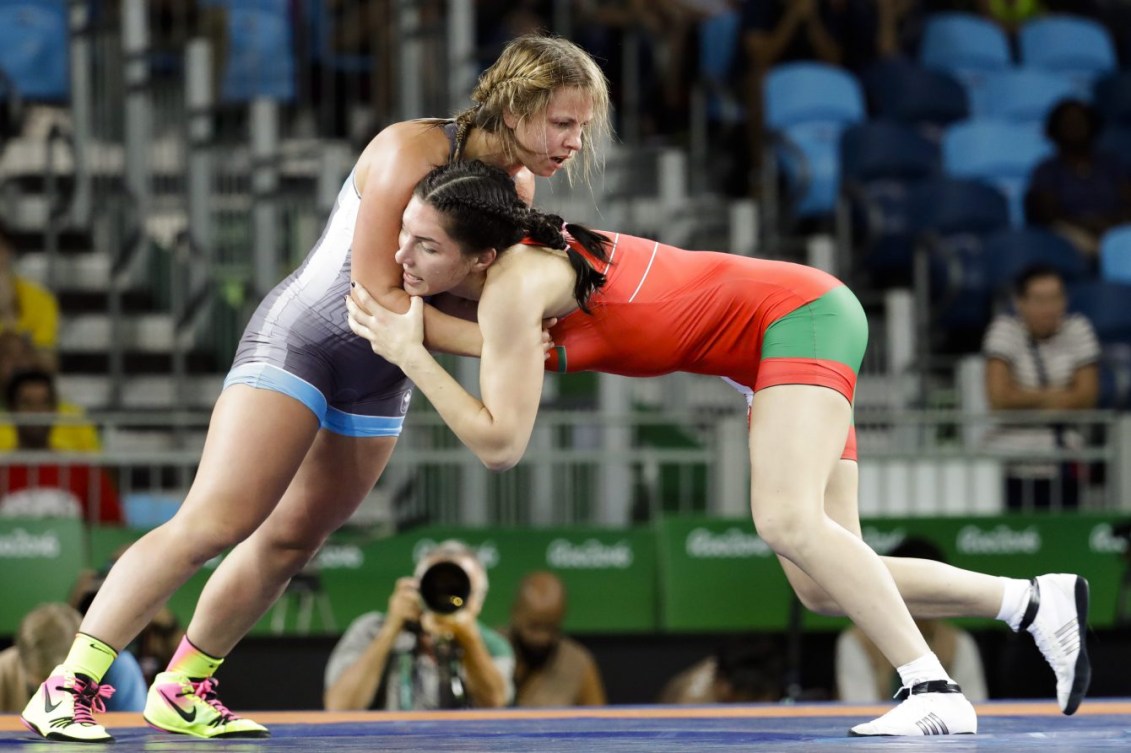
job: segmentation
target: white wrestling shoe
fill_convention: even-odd
[[[1087,653],[1086,640],[1089,588],[1087,580],[1074,574],[1046,574],[1033,579],[1030,601],[1019,628],[1032,634],[1036,644],[1054,671],[1057,681],[1057,699],[1063,714],[1070,715],[1076,711],[1090,684],[1091,668]]]
[[[902,703],[876,720],[850,728],[850,736],[914,736],[972,734],[977,732],[977,717],[974,709],[957,684],[943,680],[917,683],[910,689],[903,687],[895,697]]]

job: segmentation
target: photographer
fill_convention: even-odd
[[[369,612],[355,619],[333,650],[326,668],[324,702],[327,710],[418,710],[472,707],[502,707],[512,702],[514,657],[505,637],[477,622],[488,588],[487,574],[473,551],[460,542],[446,541],[427,554],[417,566],[414,577],[399,579],[389,599],[387,613]]]

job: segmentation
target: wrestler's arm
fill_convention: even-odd
[[[403,268],[394,260],[404,210],[415,186],[428,172],[446,157],[447,141],[440,130],[418,121],[394,124],[377,136],[369,148],[368,163],[352,244],[352,276],[385,308],[402,314],[409,309],[409,296],[403,289]],[[430,306],[425,306],[426,346],[431,349],[454,354],[480,356],[482,344],[479,328],[470,322],[444,313]]]
[[[544,354],[542,342],[542,319],[547,297],[537,275],[524,275],[520,265],[510,265],[506,271],[490,275],[479,304],[479,323],[484,340],[480,373],[481,400],[467,392],[421,344],[420,300],[414,298],[408,314],[400,317],[376,308],[362,289],[356,289],[349,303],[353,332],[370,340],[376,352],[400,367],[437,410],[452,430],[491,470],[504,470],[514,466],[521,458],[529,442],[540,401],[544,375]],[[521,308],[514,301],[523,301]]]

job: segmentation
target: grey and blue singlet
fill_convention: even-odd
[[[398,368],[373,353],[369,343],[349,330],[345,300],[350,288],[352,259],[351,246],[361,199],[351,172],[345,181],[323,233],[300,267],[275,287],[257,308],[242,337],[224,386],[239,384],[285,393],[307,406],[318,418],[322,428],[341,435],[356,437],[399,437],[412,393],[412,384]],[[455,151],[455,123],[446,123],[442,126]]]

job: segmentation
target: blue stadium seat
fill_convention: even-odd
[[[840,183],[839,148],[841,134],[846,127],[864,119],[865,113],[862,90],[856,79],[844,70],[820,63],[786,63],[770,70],[765,85],[765,123],[775,137],[775,157],[782,168],[793,195],[792,210],[796,217],[811,217],[831,214],[835,208]]]
[[[310,52],[312,60],[325,65],[333,70],[345,73],[369,74],[372,70],[372,59],[370,55],[354,54],[342,54],[334,51],[331,41],[334,30],[333,18],[327,5],[327,0],[298,0],[302,3],[300,15],[305,21],[306,29],[310,43]]]
[[[854,248],[863,248],[865,253],[884,238],[906,237],[909,231],[907,198],[912,186],[917,182],[938,174],[940,167],[939,146],[911,126],[894,121],[877,120],[851,126],[843,133],[840,146],[841,160],[842,194],[848,213],[849,224],[842,229],[849,232]],[[886,277],[873,267],[874,282],[880,286],[898,284],[899,280]]]
[[[1062,236],[1044,229],[1032,227],[1004,229],[986,238],[983,248],[989,286],[995,295],[1004,295],[1020,273],[1029,267],[1038,264],[1051,267],[1059,271],[1068,283],[1085,279],[1089,273],[1088,264],[1082,255]]]
[[[860,76],[871,111],[875,117],[894,120],[915,126],[928,135],[938,138],[945,127],[969,116],[969,105],[966,90],[958,80],[946,72],[925,68],[903,58],[891,58],[869,65]]]
[[[1131,170],[1131,124],[1114,124],[1105,127],[1101,133],[1097,145],[1098,149],[1121,161],[1125,167]]]
[[[1131,71],[1119,71],[1103,77],[1097,80],[1094,85],[1092,101],[1108,125],[1131,125]]]
[[[920,61],[923,65],[952,73],[964,83],[969,91],[977,90],[982,84],[985,73],[1007,68],[1012,65],[1012,57],[1008,40],[1003,30],[993,22],[972,13],[948,12],[929,15],[926,19],[920,51]]]
[[[0,4],[0,66],[14,84],[23,100],[29,102],[62,103],[68,101],[70,96],[68,6],[67,0],[3,0]]]
[[[1131,409],[1131,344],[1123,343],[1112,343],[1102,346],[1099,364],[1100,392],[1097,406],[1101,409],[1118,410]]]
[[[840,146],[843,178],[866,182],[883,179],[914,180],[925,178],[937,173],[940,167],[940,152],[938,146],[907,125],[894,121],[874,120],[848,127],[842,134]]]
[[[1090,90],[1082,96],[1075,82],[1065,75],[1041,70],[1021,69],[1008,69],[987,74],[984,85],[973,95],[971,108],[974,118],[991,118],[1043,127],[1046,117],[1057,103],[1065,99],[1090,97]]]
[[[981,239],[1009,226],[1009,210],[1007,200],[999,190],[981,181],[942,176],[925,179],[910,185],[902,208],[904,224],[875,240],[863,260],[863,266],[882,284],[906,284],[910,281],[915,244],[925,237],[931,237],[938,252],[933,255],[931,276],[937,290],[955,286],[946,267],[950,259],[980,252]]]
[[[1131,224],[1124,224],[1107,231],[1101,239],[1100,250],[1100,275],[1102,279],[1110,281],[1131,284]],[[1123,305],[1131,307],[1131,301]]]
[[[295,59],[290,12],[290,0],[206,0],[208,4],[223,6],[227,13],[229,37],[229,53],[221,85],[221,101],[226,102],[244,102],[260,97],[290,102],[295,98]]]
[[[988,120],[970,120],[950,127],[942,139],[944,172],[957,177],[974,178],[986,181],[998,187],[1008,198],[1014,225],[1024,225],[1024,195],[1028,186],[1030,173],[1039,162],[1053,151],[1052,145],[1037,127]]]
[[[776,66],[770,70],[765,86],[765,117],[767,126],[777,129],[784,129],[799,124],[826,122],[845,124],[862,120],[864,116],[863,96],[859,84],[851,74],[840,68],[817,62],[794,62]]]
[[[1074,80],[1081,92],[1088,89],[1096,78],[1117,68],[1118,64],[1114,43],[1108,30],[1096,20],[1071,15],[1046,15],[1026,22],[1019,30],[1018,39],[1021,64],[1026,67],[1066,74]]]
[[[985,235],[1006,228],[1009,224],[1009,212],[1008,203],[1003,193],[992,185],[980,180],[944,176],[929,180],[915,187],[911,198],[912,226],[921,231],[931,231],[946,235],[967,233]]]
[[[984,243],[987,238],[1009,226],[1009,207],[1005,196],[992,185],[977,180],[943,177],[927,181],[913,189],[910,201],[912,222],[920,237],[929,241],[931,294],[934,324],[941,331],[963,335],[981,332],[989,321],[991,296],[984,256]]]
[[[715,122],[734,122],[742,117],[742,108],[730,90],[730,83],[738,56],[739,42],[741,34],[741,12],[735,8],[711,16],[699,22],[698,28],[699,44],[699,74],[707,89],[707,111],[709,119]]]
[[[1103,280],[1090,280],[1071,285],[1069,289],[1069,310],[1083,314],[1089,318],[1101,343],[1105,344],[1122,343],[1131,343],[1131,306],[1126,304],[1131,298],[1131,284],[1120,283]]]

